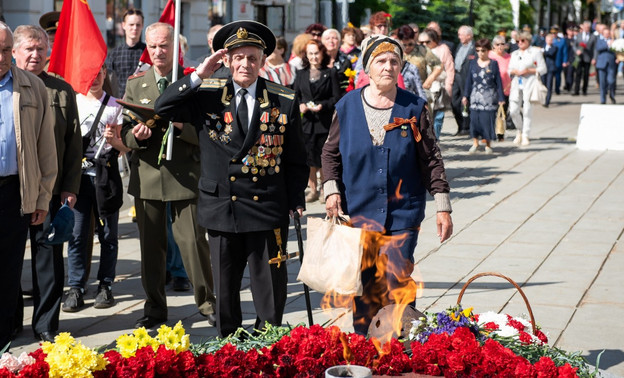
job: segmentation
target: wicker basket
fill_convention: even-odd
[[[477,279],[481,277],[488,276],[493,276],[500,277],[506,280],[514,286],[518,291],[522,297],[526,305],[529,314],[532,327],[533,334],[537,336],[537,329],[533,313],[529,302],[526,296],[523,291],[517,283],[510,278],[502,274],[495,272],[484,272],[476,275],[470,278],[464,285],[460,292],[457,300],[457,304],[460,305],[464,293],[470,284]]]

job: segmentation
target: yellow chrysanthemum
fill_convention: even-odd
[[[62,332],[55,336],[55,344],[58,346],[69,346],[75,343],[75,339],[72,337],[70,333],[66,332]]]
[[[472,313],[473,307],[469,307],[469,308],[463,310],[462,313],[465,317],[470,317],[470,316]]]
[[[173,331],[176,335],[177,336],[177,340],[180,341],[185,334],[185,330],[183,326],[182,325],[181,321],[178,321],[175,326],[174,325]]]
[[[124,358],[128,358],[134,356],[138,346],[137,340],[134,336],[125,334],[117,338],[116,342],[116,346],[119,352]]]

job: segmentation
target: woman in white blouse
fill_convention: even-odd
[[[532,37],[530,33],[526,32],[521,32],[518,41],[518,49],[512,53],[509,65],[509,74],[513,77],[511,87],[509,98],[509,110],[513,121],[517,128],[517,135],[513,142],[524,146],[529,145],[529,134],[531,126],[532,105],[529,100],[533,86],[536,84],[536,72],[543,76],[548,71],[540,48],[530,46]]]

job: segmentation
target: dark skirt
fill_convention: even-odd
[[[495,130],[496,110],[488,111],[482,110],[478,110],[470,109],[470,136],[473,138],[491,140],[496,140]]]
[[[312,134],[304,133],[304,136],[307,153],[307,162],[308,166],[316,168],[321,168],[321,155],[324,144],[328,137],[328,133]]]

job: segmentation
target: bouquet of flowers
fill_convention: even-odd
[[[618,39],[617,39],[611,44],[610,49],[616,53],[624,53],[624,39],[622,38]]]

